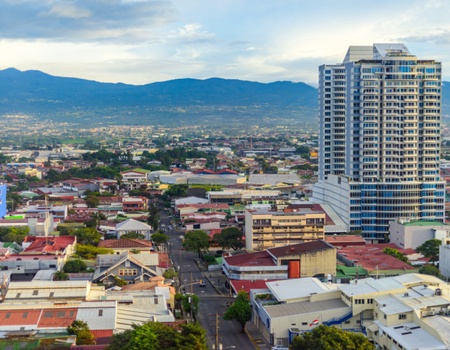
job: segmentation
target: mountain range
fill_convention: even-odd
[[[179,79],[142,85],[132,85],[120,83],[105,83],[75,78],[57,77],[36,70],[22,71],[12,68],[0,70],[0,114],[28,114],[41,118],[58,118],[62,121],[75,121],[80,118],[95,123],[101,123],[104,117],[108,116],[108,123],[163,123],[189,120],[194,123],[207,117],[233,118],[241,121],[247,119],[252,123],[261,119],[280,118],[300,121],[314,119],[317,115],[317,89],[307,84],[284,81],[269,83],[264,83],[216,78],[202,80],[194,79]],[[448,114],[450,94],[444,88],[443,97],[444,114]]]

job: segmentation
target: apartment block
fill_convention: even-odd
[[[247,210],[245,216],[245,239],[246,249],[256,251],[271,248],[317,240],[324,239],[324,227],[326,219],[326,213],[315,211],[308,209],[298,209],[297,211],[285,212],[277,212],[264,209],[258,210]]]
[[[411,218],[444,221],[444,184],[439,174],[441,136],[440,135],[442,101],[441,63],[432,59],[417,58],[402,44],[373,44],[373,46],[350,46],[343,62],[339,64],[326,64],[319,67],[319,114],[320,118],[319,151],[319,181],[313,188],[313,201],[329,203],[338,213],[351,231],[362,230],[363,237],[373,242],[385,241],[389,232],[389,221],[399,218]]]

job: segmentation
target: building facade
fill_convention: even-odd
[[[364,238],[373,241],[384,241],[389,231],[389,221],[398,218],[413,218],[444,221],[444,183],[439,175],[440,149],[441,101],[441,63],[431,59],[419,59],[402,44],[375,44],[371,46],[351,46],[342,64],[322,65],[319,69],[319,103],[320,125],[319,150],[319,182],[313,187],[313,200],[329,203],[343,219],[351,231],[361,230]]]
[[[246,249],[256,251],[271,248],[317,240],[324,239],[324,229],[326,217],[325,213],[315,211],[308,209],[300,209],[294,212],[279,212],[262,209],[260,210],[248,210],[245,215],[245,241]]]

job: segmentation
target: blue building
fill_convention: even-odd
[[[7,185],[5,184],[0,184],[0,218],[3,218],[6,214],[7,208],[6,201]]]

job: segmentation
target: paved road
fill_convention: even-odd
[[[184,232],[178,231],[174,228],[170,229],[170,218],[166,212],[160,211],[160,223],[165,225],[165,232],[169,237],[169,253],[176,268],[180,267],[179,272],[179,276],[186,292],[192,292],[200,297],[199,310],[197,317],[198,320],[207,331],[208,345],[210,349],[214,349],[215,339],[215,314],[219,313],[219,340],[222,345],[222,350],[229,349],[251,350],[256,349],[248,338],[246,334],[241,333],[241,328],[240,324],[234,321],[225,321],[221,317],[225,311],[227,303],[233,299],[227,296],[219,295],[215,289],[205,277],[195,261],[195,253],[185,251],[181,249],[181,237]],[[197,282],[201,279],[206,283],[206,287],[200,287]]]

